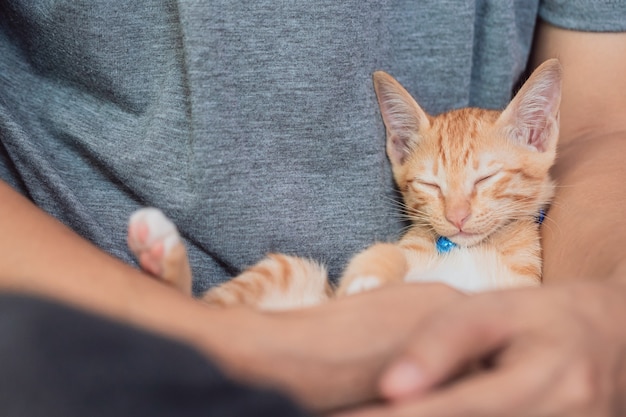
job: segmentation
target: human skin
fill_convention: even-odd
[[[39,209],[4,183],[0,183],[0,290],[24,293],[49,298],[182,341],[193,346],[214,360],[230,375],[246,382],[279,388],[289,393],[311,410],[326,410],[367,401],[377,396],[377,379],[384,367],[405,343],[410,330],[428,313],[463,296],[444,285],[394,286],[382,290],[347,298],[310,309],[279,314],[262,313],[242,308],[219,309],[210,307],[182,293],[106,254]]]
[[[559,58],[563,67],[563,88],[559,150],[554,176],[559,186],[556,197],[543,228],[544,268],[544,286],[539,289],[524,289],[489,293],[459,299],[452,305],[432,313],[417,326],[403,352],[386,369],[380,381],[381,394],[390,402],[336,415],[344,417],[370,417],[517,416],[586,417],[626,415],[626,258],[626,222],[624,218],[626,165],[626,34],[583,33],[556,28],[539,22],[533,57],[534,66],[553,56]],[[478,372],[459,374],[478,361],[489,363]]]

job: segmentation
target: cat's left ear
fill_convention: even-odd
[[[550,59],[541,64],[531,75],[498,119],[498,123],[503,129],[505,135],[518,144],[528,146],[542,152],[555,149],[559,133],[559,109],[561,97],[561,65],[557,59]]]

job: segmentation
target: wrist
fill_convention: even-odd
[[[220,366],[227,375],[234,379],[248,384],[282,390],[294,395],[293,388],[294,383],[290,368],[287,364],[289,358],[287,353],[292,344],[284,338],[289,333],[273,315],[239,307],[232,307],[217,309],[203,305],[206,314],[201,314],[194,323],[196,330],[195,344]]]

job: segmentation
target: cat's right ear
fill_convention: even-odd
[[[390,75],[382,71],[378,71],[373,74],[374,86],[387,134],[387,153],[392,164],[397,165],[403,164],[419,138],[419,131],[430,128],[429,117],[406,90]]]

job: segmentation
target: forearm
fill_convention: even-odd
[[[626,167],[623,160],[626,153],[626,131],[591,135],[571,141],[560,149],[559,160],[554,172],[558,185],[556,197],[543,228],[544,268],[544,278],[546,282],[583,278],[603,279],[611,276],[616,269],[624,262],[624,253],[623,249],[626,245],[626,220],[624,214]]]
[[[0,290],[23,292],[51,298],[193,344],[205,351],[209,350],[220,356],[227,354],[227,347],[210,335],[224,334],[224,328],[232,328],[237,315],[242,312],[213,310],[153,279],[149,276],[108,255],[77,235],[73,231],[39,209],[0,180],[0,255]]]

